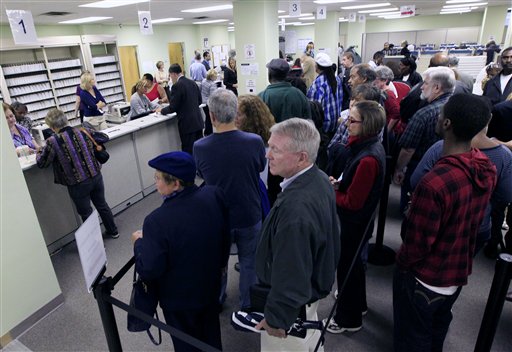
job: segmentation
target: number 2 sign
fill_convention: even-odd
[[[140,30],[143,35],[152,35],[153,33],[151,17],[151,15],[149,11],[138,11]]]
[[[18,10],[6,10],[7,15],[14,41],[16,45],[25,44],[37,44],[38,42],[34,24],[32,15],[30,11]]]

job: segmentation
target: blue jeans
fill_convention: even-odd
[[[251,307],[249,291],[250,287],[257,282],[257,279],[255,271],[255,252],[260,239],[261,227],[262,224],[260,220],[257,224],[249,227],[232,229],[231,234],[233,240],[236,244],[238,249],[238,257],[240,269],[239,292],[240,290],[240,305],[241,309],[246,309]],[[227,272],[222,278],[220,299],[220,303],[223,304],[226,297],[227,276]]]
[[[394,351],[397,352],[441,352],[443,349],[443,345],[452,317],[451,309],[461,291],[461,287],[452,295],[448,296],[436,293],[425,287],[417,281],[412,273],[395,268],[393,283],[394,340]]]

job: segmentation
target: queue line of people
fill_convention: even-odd
[[[246,237],[243,231],[239,235],[254,242],[239,256],[244,262],[243,275],[247,274],[247,265],[254,265],[255,276],[240,286],[241,309],[250,309],[249,287],[258,280],[269,288],[264,320],[257,326],[266,330],[262,335],[262,348],[309,348],[318,336],[314,332],[300,342],[293,337],[282,339],[290,325],[305,310],[306,318],[316,317],[316,303],[330,292],[337,267],[338,285],[347,274],[351,283],[339,293],[342,298],[334,319],[326,323],[330,332],[358,331],[362,326],[362,315],[366,310],[363,261],[358,250],[369,239],[368,229],[383,186],[385,167],[382,133],[386,128],[385,95],[377,102],[365,101],[355,102],[339,126],[346,126],[347,144],[334,143],[348,151],[335,169],[342,170],[340,175],[330,179],[315,166],[321,132],[335,132],[324,126],[320,132],[309,122],[288,115],[271,128],[266,155],[271,174],[283,177],[280,194],[276,198],[274,206],[261,226],[261,240],[255,240],[260,231],[252,226]],[[432,145],[440,137],[444,138],[442,158],[417,184],[408,207],[394,285],[395,351],[405,351],[417,345],[416,340],[420,335],[423,349],[441,348],[451,319],[451,308],[471,272],[472,257],[476,252],[477,229],[489,215],[489,204],[496,182],[512,183],[509,179],[496,179],[496,166],[481,152],[471,147],[471,140],[489,124],[491,106],[481,98],[467,94],[452,94],[456,87],[455,73],[446,67],[432,67],[427,70],[419,90],[427,105],[420,106],[407,123],[398,143],[401,147],[395,170],[395,180],[401,181],[397,171],[403,171],[405,157],[413,155],[404,142],[422,120],[423,129],[410,139]],[[191,139],[183,138],[190,147],[194,144],[194,156],[200,175],[211,173],[216,168],[221,168],[223,178],[236,159],[246,165],[251,161],[248,157],[233,158],[232,149],[211,147],[208,153],[228,152],[223,164],[213,158],[209,166],[202,166],[209,156],[196,152],[205,144],[237,131],[237,98],[226,90],[215,90],[209,97],[210,117],[217,130],[210,138],[203,139],[194,131]],[[376,74],[368,65],[353,65],[347,86],[356,93],[358,86],[369,87],[378,79],[388,86],[392,79],[386,70]],[[467,267],[464,271],[446,272],[442,279],[432,276],[426,263],[437,267],[437,273],[448,269],[447,264],[439,261],[440,252],[421,243],[438,240],[442,248],[467,248],[452,261]],[[426,297],[451,296],[446,302],[412,318],[410,313],[420,308],[404,297],[419,284]],[[261,163],[251,171],[240,165],[233,170],[247,170],[250,182],[248,187],[255,190],[251,201],[256,205],[247,214],[262,214],[258,182],[262,167]],[[194,335],[205,322],[200,316],[193,322],[167,315],[167,320]],[[172,192],[165,194],[167,200],[181,197],[186,185],[171,177]],[[212,290],[216,292],[227,262],[219,255],[213,268],[218,268],[218,280],[211,280]],[[219,186],[225,194],[233,185],[228,179],[205,178],[206,184]],[[227,214],[243,209],[230,197],[224,200],[227,210],[225,221],[241,217]],[[503,51],[503,76],[512,69],[511,48]],[[446,216],[447,209],[470,214],[463,224],[452,222],[460,216]],[[501,146],[502,170],[511,166],[512,154]],[[268,64],[269,74],[287,70],[279,61]],[[337,116],[342,116],[342,84],[337,84],[336,91],[341,97],[336,103]],[[299,231],[296,223],[301,207],[314,212],[305,215]],[[140,232],[132,236],[136,247],[143,248],[146,241]],[[183,77],[176,66],[168,69],[175,84]],[[327,59],[321,53],[317,55],[317,71],[321,72]],[[442,330],[437,336],[420,327],[429,324]],[[448,187],[453,181],[464,191],[457,195]],[[424,214],[427,208],[436,223],[426,223]],[[430,228],[429,238],[423,237],[420,227]],[[443,313],[443,321],[433,321],[431,315]],[[495,143],[481,138],[481,148]],[[220,336],[209,336],[217,347],[220,340]],[[347,273],[352,257],[355,261],[354,269]],[[177,171],[153,164],[157,170]],[[235,225],[230,224],[231,236],[236,236]],[[65,126],[53,125],[58,134]],[[266,151],[260,136],[261,145],[257,148]],[[168,236],[181,236],[169,230]],[[292,233],[301,234],[296,238],[290,237]],[[181,115],[182,123],[189,118]],[[433,129],[438,137],[431,137]],[[50,153],[46,148],[40,154]],[[291,274],[283,276],[282,270]]]

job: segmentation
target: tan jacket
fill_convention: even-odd
[[[308,89],[312,84],[316,78],[317,76],[315,65],[316,65],[314,59],[308,56],[306,56],[303,60],[302,66],[303,70],[303,73],[302,78],[303,78]]]

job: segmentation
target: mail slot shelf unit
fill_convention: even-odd
[[[74,113],[77,87],[80,83],[80,77],[84,69],[88,70],[96,77],[97,85],[107,102],[126,101],[122,73],[120,68],[116,37],[108,35],[86,35],[82,36],[69,36],[47,37],[38,38],[38,44],[29,46],[18,46],[11,39],[0,40],[0,83],[1,99],[8,103],[19,101],[27,104],[29,115],[36,125],[42,123],[49,110],[56,107],[64,111],[69,119],[75,119]],[[69,122],[75,124],[79,120]]]
[[[54,45],[42,45],[36,48],[24,48],[20,49],[14,48],[7,50],[2,46],[0,61],[3,79],[0,86],[6,88],[5,100],[9,102],[19,101],[27,105],[30,117],[36,125],[44,122],[44,118],[51,109],[55,108],[72,111],[67,117],[73,118],[74,105],[76,99],[69,91],[63,88],[69,87],[76,91],[76,87],[79,83],[79,78],[82,71],[83,55],[78,35],[74,44],[68,37],[58,37],[68,39],[69,45],[58,43],[58,40],[53,41]],[[52,42],[46,38],[45,42]],[[74,100],[69,102],[70,97]],[[69,105],[73,105],[69,110]]]
[[[126,100],[123,91],[123,84],[117,57],[115,53],[110,55],[93,56],[92,61],[96,78],[96,85],[105,99],[107,103],[112,103]],[[117,52],[117,48],[112,46],[105,45],[101,48],[96,47],[96,51],[104,49],[106,54],[113,51]],[[91,48],[92,51],[95,48]]]
[[[55,90],[55,96],[59,105],[59,109],[63,111],[69,119],[75,118],[74,113],[76,102],[76,91],[77,87],[80,83],[80,77],[82,73],[82,64],[80,58],[63,58],[49,61],[49,67],[54,84]]]
[[[56,101],[55,101],[47,68],[44,60],[37,60],[39,61],[3,64],[2,69],[6,85],[9,93],[10,103],[17,101],[24,103],[27,107],[30,117],[35,121],[45,117],[48,111],[56,106]]]

